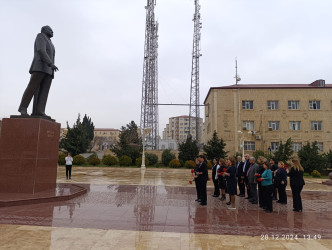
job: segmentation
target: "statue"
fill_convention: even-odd
[[[31,76],[29,83],[24,93],[18,110],[21,114],[21,116],[25,117],[29,116],[27,112],[27,109],[34,95],[33,110],[31,115],[44,118],[51,119],[51,117],[45,114],[45,109],[49,91],[52,81],[54,77],[54,72],[58,71],[58,68],[54,64],[55,53],[55,49],[53,44],[50,38],[53,37],[53,31],[50,26],[45,26],[41,28],[41,32],[37,35],[34,46],[34,56],[29,72]]]

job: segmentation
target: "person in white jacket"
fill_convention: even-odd
[[[66,166],[66,176],[67,180],[70,179],[71,179],[71,173],[73,158],[72,158],[70,153],[69,152],[66,158],[65,156]]]

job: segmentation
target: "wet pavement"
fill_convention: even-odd
[[[306,248],[317,249],[332,249],[332,194],[327,187],[316,182],[307,181],[306,190],[302,192],[303,206],[304,211],[300,213],[292,211],[292,197],[288,190],[288,205],[282,205],[274,202],[273,206],[274,212],[270,214],[266,213],[256,205],[251,204],[244,198],[236,197],[236,210],[228,210],[227,205],[216,198],[211,197],[212,190],[210,181],[208,191],[208,206],[201,206],[195,201],[196,193],[194,186],[187,182],[191,179],[190,170],[154,169],[147,169],[144,173],[137,169],[107,169],[101,168],[95,169],[80,168],[73,171],[72,181],[63,181],[64,176],[63,169],[59,167],[58,176],[58,182],[74,183],[87,189],[87,193],[83,195],[70,200],[0,208],[0,242],[7,243],[9,248],[16,249],[10,239],[24,240],[23,232],[33,235],[37,232],[48,239],[51,231],[52,237],[45,249],[52,246],[56,249],[111,249],[110,246],[121,246],[119,241],[114,240],[115,234],[126,239],[124,232],[128,232],[127,236],[130,243],[126,249],[132,249],[138,246],[143,249],[157,248],[174,249],[208,249],[220,246],[243,249],[247,246],[258,249],[269,249],[270,247],[280,249]],[[61,245],[60,240],[70,231],[76,235],[77,230],[83,235],[88,235],[92,232],[96,234],[96,238],[103,237],[105,247],[96,242],[86,248],[78,246],[70,236],[66,245]],[[39,240],[35,239],[30,246],[39,246]],[[109,236],[115,242],[109,242],[109,238],[104,235]],[[169,242],[165,245],[160,245],[162,241]],[[6,234],[10,238],[3,238]],[[74,240],[81,240],[77,236]],[[52,235],[55,231],[57,236]],[[223,243],[219,241],[222,237]]]

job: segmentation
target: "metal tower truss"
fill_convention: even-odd
[[[150,149],[158,149],[159,137],[159,128],[158,105],[154,105],[158,103],[158,22],[155,21],[155,17],[154,10],[156,4],[156,0],[147,0],[146,13],[146,20],[145,41],[144,54],[143,75],[142,88],[141,111],[141,117],[140,126],[143,136],[143,132],[145,129],[149,129],[149,133],[146,133],[145,138],[146,147]]]
[[[193,48],[192,57],[192,65],[191,80],[190,99],[189,122],[189,135],[191,135],[192,125],[195,124],[195,131],[196,139],[198,146],[200,143],[200,117],[199,84],[199,58],[203,55],[199,52],[201,51],[200,45],[202,24],[201,22],[200,9],[199,0],[195,0],[195,12],[193,20],[194,22]]]

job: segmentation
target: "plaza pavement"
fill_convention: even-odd
[[[288,189],[288,205],[281,205],[274,202],[274,213],[267,214],[243,198],[236,197],[237,210],[229,211],[226,204],[211,196],[213,183],[208,182],[208,206],[202,207],[195,202],[195,186],[188,183],[191,178],[190,170],[178,169],[153,169],[147,168],[144,172],[136,168],[115,168],[73,167],[72,180],[65,180],[65,167],[59,167],[57,183],[76,183],[89,189],[85,195],[66,201],[0,208],[0,249],[316,249],[332,249],[332,187],[321,185],[321,180],[313,179],[306,179],[306,184],[302,193],[304,209],[303,213],[292,212],[292,199]]]

